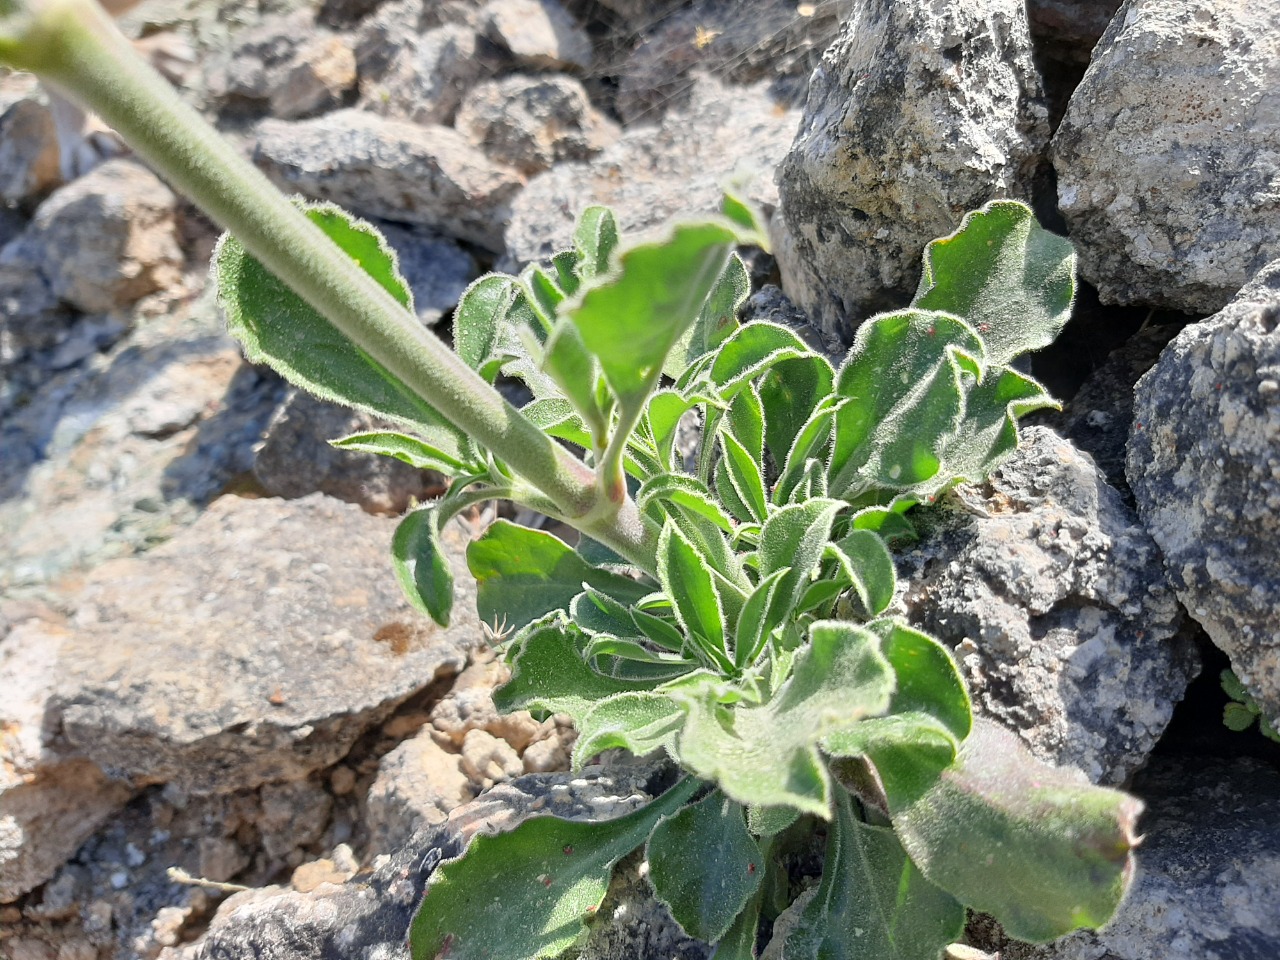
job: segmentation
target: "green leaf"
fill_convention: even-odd
[[[893,688],[892,670],[879,651],[879,639],[867,629],[845,622],[821,621],[810,626],[810,643],[797,654],[791,675],[771,700],[760,706],[726,706],[710,691],[671,689],[670,694],[687,708],[688,718],[678,748],[684,768],[715,782],[728,795],[742,804],[789,807],[826,818],[830,815],[830,778],[816,745],[825,737],[885,710]]]
[[[908,310],[875,317],[860,327],[848,358],[838,374],[836,391],[851,401],[842,405],[836,415],[836,433],[831,462],[831,490],[839,496],[851,496],[871,488],[903,490],[930,481],[939,473],[941,447],[960,425],[965,411],[964,376],[979,378],[982,344],[965,322],[945,314]]]
[[[536,709],[569,714],[578,725],[596,703],[616,694],[650,690],[657,682],[643,682],[603,676],[589,667],[582,654],[587,637],[573,625],[565,623],[559,614],[552,614],[532,626],[518,640],[513,651],[511,680],[494,691],[493,699],[498,711],[506,713],[521,709]]]
[[[600,406],[597,385],[600,374],[597,364],[584,345],[575,326],[562,320],[548,339],[542,361],[543,367],[571,402],[585,424],[589,425],[597,445],[605,437],[608,427],[606,411]]]
[[[1231,669],[1223,669],[1220,674],[1220,684],[1223,690],[1231,699],[1244,704],[1251,698],[1244,686]]]
[[[924,269],[912,307],[943,311],[962,317],[978,330],[985,344],[988,363],[1005,367],[1015,355],[1049,345],[1069,318],[1075,294],[1075,255],[1070,242],[1041,228],[1028,207],[1015,201],[999,200],[966,215],[956,232],[925,247]]]
[[[666,594],[671,598],[679,622],[697,643],[698,648],[718,663],[727,663],[725,652],[725,626],[721,599],[708,564],[673,523],[663,527],[658,543],[658,576]]]
[[[482,537],[472,542],[467,549],[468,565],[477,582],[477,611],[482,622],[520,627],[554,610],[566,610],[586,583],[624,602],[629,602],[646,594],[649,588],[625,577],[589,565],[571,548],[553,535],[499,519],[493,523]]]
[[[903,510],[915,504],[914,498],[899,499],[891,506],[876,506],[864,508],[853,515],[850,521],[851,529],[874,531],[892,548],[907,545],[918,540],[918,535],[913,525],[903,514]]]
[[[527,289],[519,279],[502,274],[490,274],[476,280],[464,293],[454,314],[455,347],[461,358],[491,384],[500,373],[521,378],[537,398],[560,396],[558,386],[539,366],[540,344],[547,336],[546,321],[534,307]]]
[[[1136,820],[1142,808],[1141,802],[1118,791],[1091,785],[1079,770],[1050,767],[1034,759],[1018,737],[989,721],[978,719],[961,749],[960,756],[930,791],[892,819],[906,849],[925,876],[971,908],[992,914],[1011,937],[1032,942],[1049,942],[1080,927],[1102,927],[1115,912],[1132,878]]]
[[[747,830],[742,807],[714,789],[708,796],[663,819],[656,825],[645,848],[650,880],[657,898],[668,906],[672,916],[688,935],[712,944],[725,935],[734,920],[758,890],[764,875],[764,854]]]
[[[679,423],[684,414],[694,406],[692,401],[671,390],[661,390],[652,395],[647,405],[645,418],[649,432],[654,442],[660,461],[668,471],[675,470],[677,466],[673,459],[673,452]]]
[[[633,622],[649,641],[672,652],[683,653],[687,647],[684,636],[676,625],[664,618],[634,607],[630,611]]]
[[[878,534],[868,530],[854,529],[838,542],[829,545],[826,555],[835,559],[843,577],[853,588],[867,614],[873,616],[883,612],[892,601],[896,584],[896,574],[892,558],[883,540]]]
[[[866,626],[881,639],[881,650],[894,668],[896,685],[889,713],[894,714],[918,711],[934,717],[958,741],[964,740],[971,732],[973,719],[969,696],[959,670],[949,651],[938,641],[922,632],[890,619],[881,619]]]
[[[793,448],[793,442],[809,421],[820,402],[832,394],[834,371],[826,358],[815,354],[811,356],[781,361],[770,368],[758,379],[757,388],[763,406],[766,429],[766,446],[780,470]]]
[[[684,720],[683,709],[668,696],[661,693],[633,692],[614,695],[599,702],[584,714],[578,726],[578,738],[573,746],[573,769],[579,769],[587,760],[606,749],[622,748],[641,758],[658,749],[665,749],[671,757],[676,757],[676,741]]]
[[[597,357],[609,383],[624,408],[633,409],[642,404],[655,385],[667,355],[695,319],[723,269],[738,235],[728,221],[674,226],[667,240],[635,246],[621,253],[614,270],[585,282],[574,300],[566,302],[561,310],[577,325],[587,349]]]
[[[678,379],[693,361],[711,352],[738,328],[737,311],[750,293],[750,279],[743,261],[735,252],[730,257],[694,322],[679,339],[668,355],[664,365],[664,373],[674,380]]]
[[[830,445],[837,410],[847,400],[821,404],[795,434],[793,441],[781,464],[780,474],[774,489],[774,502],[780,504],[792,502],[796,489],[809,468],[808,463],[817,458],[825,465],[829,459]]]
[[[697,516],[705,518],[727,533],[732,533],[735,528],[733,521],[711,496],[705,485],[693,477],[685,474],[662,473],[650,478],[642,484],[636,495],[637,506],[643,511],[653,502],[668,502]]]
[[[744,232],[740,242],[759,247],[764,250],[768,250],[768,233],[761,214],[754,203],[747,199],[733,187],[726,187],[721,209],[724,216],[739,226]]]
[[[785,941],[777,955],[785,960],[938,960],[944,948],[962,934],[966,914],[960,903],[927,880],[913,864],[890,829],[869,825],[854,817],[847,793],[836,791],[836,814],[829,829],[822,879],[814,895],[803,908],[797,923],[784,933]]]
[[[393,458],[419,469],[435,470],[452,477],[467,470],[467,464],[456,454],[439,449],[418,438],[391,431],[368,431],[329,441],[331,446],[343,450],[372,453]]]
[[[246,358],[255,363],[265,363],[292,383],[321,398],[414,426],[432,446],[460,459],[466,439],[415,392],[359,348],[248,253],[235,237],[227,234],[217,246],[212,268],[230,332],[243,345]],[[407,284],[400,274],[394,252],[372,225],[354,218],[332,204],[302,204],[304,213],[412,314],[412,298]]]
[[[795,333],[783,326],[763,321],[758,321],[741,326],[719,349],[709,371],[710,381],[716,385],[722,397],[729,399],[747,383],[776,365],[788,360],[817,356]]]
[[[1224,725],[1232,731],[1239,732],[1246,730],[1252,726],[1258,715],[1243,704],[1236,702],[1229,702],[1224,706],[1223,721]]]
[[[397,526],[392,539],[392,555],[394,572],[406,596],[415,608],[428,615],[441,626],[448,626],[453,602],[453,577],[449,562],[440,541],[438,509],[434,505],[416,509],[405,516]]]
[[[613,212],[607,207],[595,205],[586,208],[581,215],[575,230],[573,241],[577,256],[577,275],[580,281],[588,281],[611,270],[611,257],[619,244],[619,228]]]
[[[762,462],[764,445],[764,412],[758,395],[752,386],[740,391],[735,395],[724,416],[720,430],[731,434],[757,463]]]
[[[408,934],[412,960],[492,960],[495,954],[520,960],[554,957],[582,939],[586,932],[585,921],[602,903],[615,862],[644,843],[658,819],[679,809],[701,785],[690,777],[642,809],[611,821],[577,822],[548,817],[531,818],[509,833],[476,836],[463,857],[443,863],[434,874]]]
[[[775,602],[777,613],[771,612],[771,619],[779,623],[801,598],[823,556],[836,516],[844,507],[843,502],[827,499],[814,499],[801,504],[788,505],[775,511],[762,528],[759,550],[762,578],[787,566],[791,570],[779,583]]]
[[[748,519],[763,522],[768,515],[768,501],[760,466],[756,460],[729,431],[721,431],[720,438],[725,454],[724,461],[728,477],[738,497],[750,512]]]
[[[790,573],[791,567],[783,567],[763,577],[748,597],[738,621],[734,650],[735,662],[738,667],[748,667],[756,661],[765,648],[771,631],[779,625],[783,616],[783,605],[775,600],[780,581]]]
[[[799,819],[800,815],[795,809],[785,806],[768,807],[750,806],[747,810],[747,823],[749,831],[754,835],[760,837],[773,837],[787,829]]]

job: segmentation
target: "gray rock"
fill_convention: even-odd
[[[531,815],[551,813],[570,819],[618,817],[638,808],[657,792],[662,776],[653,766],[635,765],[589,768],[578,774],[534,774],[496,787],[477,800],[455,810],[445,825],[421,831],[392,855],[376,859],[372,872],[362,873],[343,885],[323,885],[307,895],[271,887],[236,895],[222,905],[201,942],[160,954],[159,960],[204,960],[248,956],[272,960],[404,960],[408,955],[404,937],[426,889],[429,877],[442,860],[459,855],[473,834],[511,830]],[[611,921],[600,910],[601,924]]]
[[[1021,445],[984,486],[960,486],[957,502],[968,509],[923,515],[920,524],[936,524],[917,547],[900,559],[899,574],[905,585],[903,601],[909,619],[954,649],[977,710],[1020,734],[1040,759],[1081,768],[1094,783],[1121,784],[1142,766],[1199,666],[1181,611],[1165,583],[1156,545],[1088,458],[1046,428],[1024,428]]]
[[[432,482],[431,475],[400,461],[374,454],[335,449],[329,441],[367,430],[397,428],[374,417],[314,397],[294,390],[269,424],[253,465],[254,475],[270,495],[294,499],[318,492],[358,505],[371,514],[399,515],[415,500],[427,500],[427,488]]]
[[[49,879],[89,836],[128,800],[132,792],[125,784],[111,782],[97,765],[59,750],[56,729],[49,716],[49,703],[56,687],[60,652],[68,633],[59,624],[30,619],[16,625],[0,642],[0,758],[0,903],[7,903]]]
[[[1143,521],[1163,551],[1170,581],[1188,611],[1229,656],[1235,672],[1273,721],[1280,717],[1280,559],[1274,545],[1280,535],[1280,263],[1268,265],[1221,313],[1182,330],[1136,387],[1134,423],[1129,442],[1127,473]]]
[[[474,587],[460,554],[466,538],[454,527],[444,535],[459,586],[453,627],[443,631],[410,610],[391,572],[388,548],[394,524],[319,495],[296,501],[219,499],[184,533],[141,557],[108,562],[94,570],[80,596],[75,633],[64,648],[58,708],[67,742],[105,768],[136,783],[168,782],[195,793],[225,792],[270,781],[296,780],[343,757],[360,735],[438,677],[458,671],[479,631],[474,619]]]
[[[686,109],[670,112],[657,127],[641,126],[625,131],[621,138],[588,163],[562,163],[534,178],[515,201],[506,235],[508,265],[544,258],[571,245],[574,222],[584,207],[595,202],[612,206],[624,231],[631,234],[684,217],[718,211],[725,181],[741,173],[748,197],[769,210],[776,204],[777,194],[772,182],[773,167],[791,141],[799,113],[782,108],[763,85],[729,87],[710,77],[701,77]]]
[[[280,119],[302,118],[333,108],[342,102],[347,92],[356,88],[357,68],[354,52],[343,37],[335,36],[315,36],[299,48],[272,88],[268,102],[271,115]]]
[[[1001,953],[1008,960],[1266,960],[1280,955],[1280,913],[1276,909],[1275,895],[1280,883],[1280,776],[1273,767],[1252,759],[1163,759],[1142,774],[1133,789],[1148,804],[1142,823],[1143,836],[1133,888],[1113,919],[1102,931],[1078,933],[1041,948],[1008,942]]]
[[[479,13],[485,36],[512,56],[517,68],[541,70],[587,70],[592,64],[592,46],[589,37],[557,0],[493,0]]]
[[[578,80],[565,76],[512,75],[501,79],[480,84],[469,94],[458,114],[455,126],[492,159],[516,168],[528,175],[540,172],[561,161],[588,160],[619,137],[618,127],[591,106],[585,89]]]
[[[1280,204],[1275,191],[1274,157],[1280,150],[1280,120],[1273,93],[1280,84],[1280,8],[1193,0],[1130,0],[1108,28],[1053,140],[1053,161],[1058,177],[1059,204],[1079,253],[1081,274],[1097,287],[1103,303],[1138,303],[1206,314],[1222,308],[1249,277],[1280,254]]]
[[[416,37],[399,38],[394,48],[382,47],[388,52],[379,54],[379,46],[369,48],[368,57],[388,56],[385,70],[376,70],[361,85],[361,103],[364,108],[379,114],[422,124],[450,124],[463,98],[472,87],[491,72],[478,50],[476,31],[469,26],[446,24]]]
[[[259,124],[255,160],[280,187],[319,199],[328,199],[361,214],[401,223],[420,224],[493,251],[502,250],[502,232],[511,201],[523,183],[517,172],[493,163],[454,130],[444,127],[428,127],[353,110],[340,110],[309,120],[294,122],[267,120]]]
[[[408,229],[380,222],[377,226],[397,254],[400,271],[408,283],[413,296],[415,311],[424,325],[432,326],[456,306],[466,288],[480,273],[475,258],[451,241],[425,229]]]
[[[682,6],[685,0],[596,0],[600,5],[622,18],[637,31],[642,31],[672,11]]]
[[[0,204],[31,204],[54,188],[60,182],[57,135],[52,116],[47,107],[31,99],[17,101],[0,116]]]
[[[461,769],[461,756],[440,746],[427,727],[413,738],[402,743],[380,760],[378,775],[369,790],[367,801],[367,827],[369,831],[369,849],[379,854],[397,851],[420,830],[443,823],[451,811],[475,797],[475,791],[468,777]]]
[[[155,175],[134,161],[120,159],[106,162],[87,175],[56,191],[40,205],[27,229],[0,254],[0,264],[13,269],[28,269],[38,273],[54,297],[85,313],[106,312],[131,304],[149,293],[178,284],[183,257],[176,240],[175,213],[176,197]]]
[[[774,220],[774,248],[786,291],[822,330],[848,341],[859,322],[872,313],[907,303],[917,284],[924,245],[956,228],[964,213],[998,197],[1026,197],[1049,131],[1023,5],[1019,0],[919,4],[877,0],[859,0],[811,80],[805,115],[795,142],[778,172],[782,222]]]

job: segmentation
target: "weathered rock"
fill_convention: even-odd
[[[802,104],[808,77],[838,32],[841,7],[839,0],[821,0],[805,7],[790,0],[757,0],[749,5],[729,0],[697,0],[693,4],[642,27],[643,40],[635,45],[619,69],[617,110],[627,123],[656,119],[673,106],[686,102],[694,81],[690,75],[696,70],[713,74],[722,80],[739,84],[768,80],[789,104]]]
[[[492,71],[477,48],[478,39],[475,30],[465,25],[445,24],[416,37],[400,38],[394,48],[386,46],[387,65],[385,69],[375,70],[361,86],[361,101],[365,108],[382,115],[423,124],[450,124],[467,91]],[[374,47],[369,56],[374,57],[379,47]]]
[[[619,137],[618,127],[592,107],[581,82],[566,76],[513,75],[501,79],[480,84],[469,94],[458,114],[455,126],[495,161],[514,167],[529,175],[542,171],[561,161],[588,160]]]
[[[256,161],[282,188],[335,202],[358,213],[402,223],[421,224],[494,251],[502,249],[502,232],[512,198],[523,184],[517,172],[493,163],[454,130],[444,127],[428,127],[354,110],[340,110],[309,120],[294,122],[267,120],[259,124]]]
[[[483,730],[471,729],[465,736],[462,748],[461,769],[471,782],[483,790],[495,784],[520,775],[524,772],[520,758],[510,745]]]
[[[1144,836],[1135,883],[1112,921],[1102,931],[1077,933],[1042,948],[1007,942],[1001,952],[1007,960],[1197,960],[1261,960],[1280,955],[1280,915],[1275,908],[1275,893],[1280,884],[1280,776],[1272,766],[1249,759],[1163,759],[1141,774],[1133,789],[1148,804],[1142,824]]]
[[[884,0],[860,0],[814,74],[799,134],[778,172],[782,222],[774,220],[774,247],[786,291],[822,330],[848,341],[857,324],[869,314],[906,303],[917,284],[925,244],[954,230],[964,213],[998,197],[1026,197],[1049,132],[1039,79],[1033,60],[1024,4],[1018,0],[908,4]]]
[[[392,458],[334,448],[329,441],[367,430],[396,428],[378,418],[327,402],[300,391],[293,391],[269,424],[253,465],[254,475],[270,495],[294,499],[318,492],[359,505],[369,513],[399,515],[414,501],[427,499],[427,489],[433,481],[429,473]]]
[[[47,708],[57,682],[59,654],[67,635],[61,626],[32,619],[17,625],[0,640],[0,783],[0,903],[7,903],[49,879],[89,836],[130,798],[131,791],[122,783],[112,783],[95,764],[58,750],[56,725]]]
[[[1057,171],[1059,204],[1079,253],[1081,274],[1097,287],[1103,302],[1144,304],[1203,314],[1220,309],[1249,277],[1280,254],[1280,200],[1275,189],[1275,158],[1280,152],[1280,118],[1273,93],[1280,84],[1280,10],[1270,3],[1256,6],[1200,0],[1130,0],[1108,28],[1053,140],[1053,162]]]
[[[394,524],[318,495],[298,501],[219,499],[182,535],[139,558],[113,561],[94,570],[79,598],[75,635],[64,648],[59,708],[67,741],[105,768],[136,783],[169,782],[195,793],[223,792],[278,780],[297,780],[340,759],[363,732],[381,721],[400,703],[438,677],[459,670],[478,631],[472,614],[474,585],[460,556],[465,537],[454,527],[445,536],[459,587],[453,627],[443,631],[410,610],[389,568],[388,546]]]
[[[455,810],[445,825],[423,830],[389,857],[379,858],[371,874],[362,874],[342,886],[325,884],[307,895],[273,886],[236,895],[222,905],[201,942],[161,953],[158,960],[211,960],[218,957],[254,956],[262,960],[313,960],[318,957],[341,957],[345,960],[404,960],[408,955],[404,935],[424,894],[429,877],[442,860],[457,856],[474,833],[511,830],[530,815],[551,812],[570,819],[613,818],[633,811],[666,786],[660,766],[634,764],[584,770],[579,774],[534,775],[497,786],[477,800]],[[616,922],[602,910],[598,925]]]
[[[47,107],[32,100],[19,100],[0,116],[0,204],[29,204],[53,189],[60,181],[57,135],[52,116]]]
[[[479,13],[485,36],[511,55],[517,67],[521,69],[550,70],[588,69],[591,65],[592,47],[589,37],[557,0],[493,0]]]
[[[156,290],[178,285],[183,256],[175,238],[175,196],[153,173],[133,161],[120,159],[108,162],[56,192],[41,204],[24,233],[4,249],[0,261],[9,266],[37,272],[55,297],[86,313],[105,312],[128,305]]]
[[[425,229],[408,229],[381,222],[377,227],[396,252],[400,270],[411,290],[417,315],[424,325],[432,326],[456,306],[467,286],[480,272],[475,258],[451,241]]]
[[[506,236],[508,264],[530,262],[570,246],[574,224],[583,207],[596,202],[612,206],[625,232],[634,233],[675,219],[719,210],[724,183],[735,173],[744,174],[747,197],[769,210],[778,200],[771,170],[791,141],[799,113],[781,108],[764,85],[729,87],[709,77],[701,77],[687,109],[670,112],[658,127],[633,127],[589,163],[563,163],[534,178],[514,202]]]
[[[269,100],[269,110],[272,116],[282,119],[300,118],[329,109],[341,103],[347,91],[354,89],[358,77],[354,52],[343,38],[336,36],[316,36],[299,48],[277,83],[272,88]]]
[[[492,697],[493,690],[510,678],[509,669],[504,661],[487,656],[478,656],[458,677],[449,693],[431,708],[430,719],[433,728],[458,748],[462,747],[470,730],[482,730],[506,742],[519,754],[533,741],[548,736],[555,726],[553,720],[535,721],[529,712],[522,710],[504,714],[498,712]]]
[[[925,515],[920,522],[938,524],[899,564],[908,618],[954,649],[978,711],[1018,732],[1040,759],[1080,767],[1095,783],[1120,784],[1141,767],[1198,668],[1194,647],[1182,629],[1184,617],[1164,580],[1156,545],[1089,459],[1046,428],[1024,428],[1021,446],[984,485],[959,487],[959,502],[970,510]]]
[[[1030,27],[1039,49],[1054,59],[1064,62],[1088,63],[1092,51],[1121,5],[1122,0],[1027,0],[1027,10]]]
[[[1221,313],[1183,329],[1137,386],[1126,470],[1141,517],[1163,552],[1170,581],[1188,611],[1229,656],[1236,673],[1272,720],[1280,719],[1280,555],[1274,547],[1280,534],[1280,260],[1268,266]]]
[[[378,854],[398,851],[418,830],[443,823],[448,813],[474,797],[477,792],[461,766],[461,757],[440,747],[427,728],[382,758],[377,777],[370,789],[367,798],[369,849]]]

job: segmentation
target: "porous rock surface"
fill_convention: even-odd
[[[1274,892],[1280,886],[1280,775],[1273,766],[1252,759],[1217,760],[1170,758],[1143,772],[1133,790],[1149,799],[1142,823],[1143,839],[1134,885],[1112,920],[1101,932],[1079,932],[1042,948],[1009,942],[1001,954],[1008,960],[1258,960],[1280,956],[1280,913],[1275,910]]]
[[[909,301],[918,281],[921,255],[927,242],[953,231],[965,213],[997,197],[1025,198],[1049,132],[1038,74],[1034,65],[1024,4],[1018,0],[938,0],[926,3],[901,3],[894,0],[857,0],[839,35],[813,74],[799,134],[778,170],[781,220],[774,219],[773,238],[785,290],[820,329],[846,340],[866,315]]]
[[[1080,767],[1094,783],[1121,784],[1142,766],[1199,666],[1193,645],[1182,630],[1184,617],[1164,579],[1157,546],[1091,461],[1050,430],[1036,426],[1023,431],[1021,446],[984,485],[964,486],[957,493],[966,510],[920,517],[926,533],[921,544],[902,558],[898,573],[905,586],[902,601],[909,619],[954,649],[977,710],[1017,732],[1041,760]]]
[[[1280,552],[1275,547],[1280,534],[1280,263],[1269,264],[1223,311],[1180,332],[1137,386],[1133,426],[1129,440],[1127,473],[1142,519],[1163,552],[1170,581],[1188,611],[1230,657],[1234,670],[1271,719],[1280,718]]]
[[[454,625],[443,631],[410,609],[393,577],[385,572],[393,523],[318,495],[296,501],[220,498],[180,537],[140,557],[113,561],[95,569],[81,595],[73,635],[64,646],[58,708],[65,737],[71,746],[114,774],[138,784],[168,782],[195,793],[215,793],[277,780],[298,779],[341,758],[364,730],[382,720],[399,703],[440,676],[458,672],[465,661],[465,647],[476,635],[473,587],[460,557],[461,533],[454,528],[447,536],[459,587]]]
[[[1280,139],[1280,9],[1275,5],[1193,0],[1130,0],[1118,13],[1098,46],[1052,143],[1059,204],[1079,253],[1081,275],[1097,287],[1103,302],[1160,306],[1192,313],[1208,313],[1222,308],[1249,277],[1280,254],[1280,194],[1277,190]]]

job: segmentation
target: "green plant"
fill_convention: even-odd
[[[576,549],[549,534],[499,521],[468,550],[482,618],[513,633],[511,679],[496,695],[502,708],[568,713],[580,728],[575,764],[608,747],[667,752],[684,775],[649,807],[600,824],[534,818],[506,835],[477,837],[464,857],[441,866],[410,933],[414,957],[551,957],[578,940],[619,858],[644,845],[654,890],[688,932],[717,944],[720,959],[753,956],[759,922],[776,914],[783,878],[776,853],[817,818],[827,821],[826,870],[781,947],[784,957],[933,958],[962,931],[965,906],[995,914],[1015,937],[1040,941],[1108,920],[1129,884],[1137,800],[1035,762],[1012,734],[975,720],[951,656],[933,639],[885,616],[896,587],[890,544],[914,536],[906,511],[964,479],[980,479],[1017,444],[1017,416],[1053,403],[1012,361],[1051,340],[1071,310],[1074,258],[1066,242],[1041,230],[1022,204],[995,201],[927,249],[920,290],[909,308],[868,320],[838,371],[783,326],[735,321],[748,282],[734,245],[765,242],[753,210],[729,196],[720,217],[676,227],[659,240],[624,247],[608,210],[588,209],[568,250],[515,276],[488,275],[469,288],[455,315],[456,355],[417,325],[394,255],[372,228],[327,205],[291,205],[136,61],[100,14],[81,0],[0,1],[0,59],[38,70],[100,111],[139,151],[229,229],[214,259],[221,300],[246,353],[321,396],[380,414],[403,427],[335,441],[439,470],[453,479],[445,496],[406,515],[393,538],[393,566],[411,601],[442,624],[449,619],[453,586],[437,535],[451,517],[479,501],[505,498],[564,521],[583,535]],[[517,411],[490,386],[499,374],[522,378],[534,399]],[[676,441],[686,417],[701,428],[687,471]]]
[[[1257,723],[1259,732],[1265,737],[1280,744],[1280,732],[1262,713],[1260,706],[1244,687],[1231,669],[1221,671],[1220,686],[1230,699],[1224,707],[1223,718],[1224,725],[1234,732],[1244,732]]]

